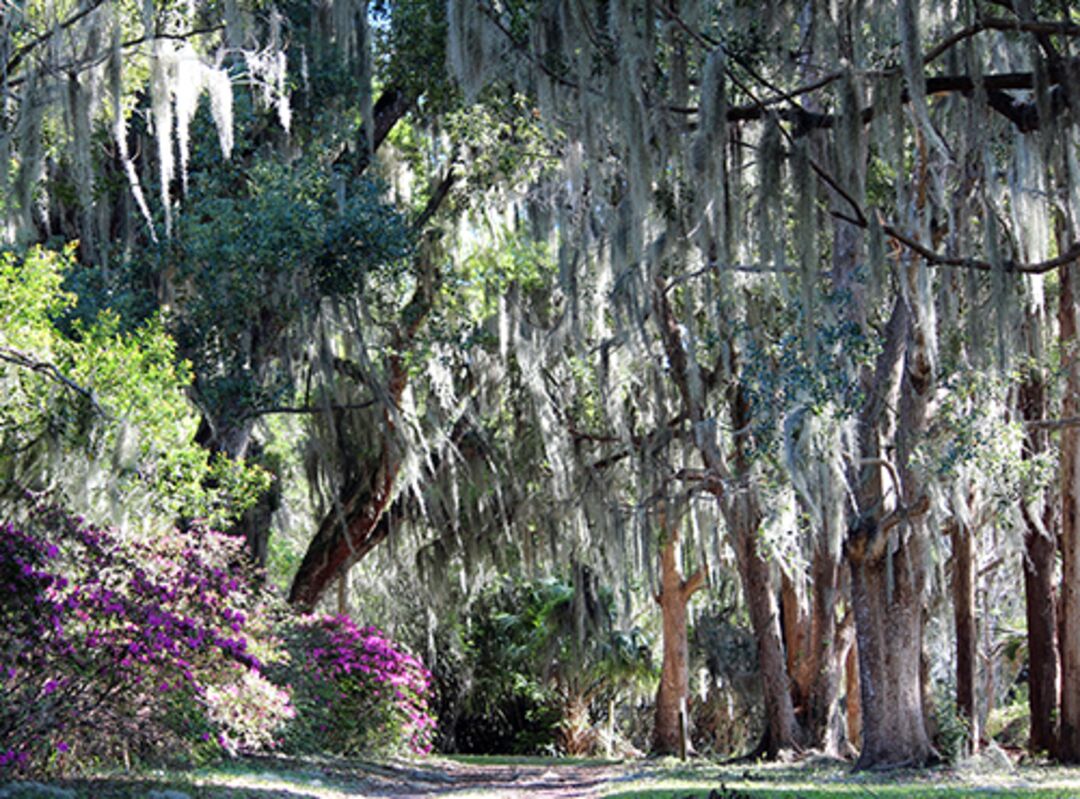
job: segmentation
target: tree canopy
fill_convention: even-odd
[[[131,517],[136,486],[160,518],[208,516],[244,535],[253,558],[278,570],[295,608],[311,610],[369,554],[438,603],[470,602],[491,574],[558,570],[584,593],[592,573],[617,590],[626,616],[650,596],[661,605],[665,643],[655,746],[675,750],[688,709],[687,602],[732,577],[755,642],[766,724],[762,751],[856,749],[863,768],[923,764],[935,758],[934,682],[950,683],[977,748],[979,721],[1000,696],[977,694],[978,625],[1024,615],[1033,749],[1080,761],[1080,534],[1076,527],[1080,366],[1076,351],[1080,210],[1078,13],[1069,3],[981,2],[698,3],[693,0],[569,0],[132,4],[102,0],[10,3],[0,24],[0,310],[1,426],[7,494],[48,482],[108,520]],[[976,602],[1023,579],[1024,606]],[[80,452],[104,473],[88,481]]]

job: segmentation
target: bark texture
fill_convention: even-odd
[[[873,553],[868,545],[879,532],[876,522],[869,520],[862,529],[854,531],[848,545],[852,579],[852,595],[857,631],[863,738],[857,768],[883,769],[923,765],[930,760],[933,751],[924,723],[920,670],[922,627],[921,587],[914,565],[921,561],[920,540],[911,535],[888,557],[884,550]]]
[[[1029,523],[1025,531],[1024,578],[1028,643],[1029,671],[1029,702],[1031,725],[1029,747],[1034,752],[1054,753],[1057,739],[1056,719],[1060,693],[1059,678],[1059,656],[1057,642],[1057,606],[1055,584],[1056,541],[1044,526],[1040,531]]]
[[[847,740],[850,746],[857,750],[861,746],[862,734],[861,691],[859,678],[858,651],[857,644],[853,641],[847,653],[845,661],[845,690],[846,700],[845,715]]]
[[[768,724],[764,742],[767,756],[774,757],[781,751],[802,749],[803,736],[795,716],[782,637],[779,599],[770,568],[758,549],[758,534],[763,517],[753,483],[749,458],[751,410],[746,390],[736,383],[728,392],[727,401],[731,429],[735,430],[731,466],[708,435],[694,438],[706,470],[698,477],[718,500],[736,558],[757,644]],[[680,330],[667,298],[667,286],[658,278],[654,294],[654,304],[661,336],[671,372],[683,401],[683,415],[695,424],[701,424],[707,419],[703,399],[690,390],[688,357],[683,345]],[[732,355],[732,370],[737,359]]]
[[[689,579],[684,579],[678,560],[679,536],[676,529],[668,528],[660,555],[661,569],[661,588],[655,598],[661,609],[663,655],[660,682],[658,689],[653,749],[661,754],[685,754],[690,744],[682,735],[689,718],[689,653],[687,615],[689,599],[705,582],[704,570],[698,569]]]
[[[1025,524],[1023,566],[1029,661],[1029,704],[1031,723],[1029,747],[1033,752],[1054,753],[1057,739],[1056,711],[1059,704],[1059,669],[1057,596],[1055,584],[1057,539],[1054,505],[1040,492],[1038,497],[1022,501],[1021,509]],[[1026,461],[1039,457],[1046,452],[1049,444],[1047,432],[1036,425],[1047,418],[1047,392],[1043,376],[1034,367],[1026,376],[1019,389],[1019,403],[1021,415],[1026,424],[1023,457]],[[1031,313],[1027,321],[1028,353],[1035,363],[1040,351],[1040,320]]]
[[[974,537],[969,527],[955,521],[950,524],[949,532],[952,546],[952,585],[954,618],[956,634],[956,701],[958,710],[969,726],[972,752],[978,751],[980,734],[976,698],[977,670],[976,652],[977,638],[975,607],[975,556]]]
[[[377,466],[370,471],[360,484],[346,487],[340,513],[333,510],[325,516],[315,536],[309,544],[290,589],[289,603],[302,610],[311,611],[332,583],[351,565],[363,557],[384,539],[389,531],[389,526],[383,520],[383,515],[391,502],[401,460],[392,454],[390,442],[385,442]]]
[[[1060,607],[1061,613],[1061,677],[1060,730],[1057,755],[1061,761],[1071,763],[1080,763],[1080,521],[1078,517],[1080,497],[1080,428],[1066,427],[1061,433],[1060,452],[1062,512],[1060,532],[1061,536],[1062,578]],[[1077,351],[1078,294],[1076,282],[1080,275],[1075,265],[1070,265],[1062,271],[1059,313],[1059,328],[1066,385],[1061,414],[1067,418],[1080,414],[1080,358]]]

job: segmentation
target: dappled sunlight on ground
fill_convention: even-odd
[[[955,799],[973,796],[1028,797],[1062,799],[1080,797],[1080,770],[1057,767],[990,768],[980,761],[949,767],[881,773],[852,771],[849,764],[831,761],[814,761],[795,764],[757,764],[749,766],[711,766],[703,762],[685,766],[670,763],[628,770],[621,786],[612,786],[602,795],[607,799],[682,799],[686,797],[706,797],[714,790],[724,799],[746,796],[755,799],[779,798],[822,799],[846,797],[872,799],[896,798]]]
[[[979,796],[1063,799],[1080,796],[1080,770],[1047,766],[1007,767],[980,760],[931,770],[878,773],[853,773],[848,764],[823,760],[793,764],[720,766],[701,759],[685,764],[670,759],[623,762],[526,758],[432,758],[422,759],[361,760],[262,758],[242,760],[207,769],[127,775],[112,774],[76,780],[0,785],[0,799],[310,799],[380,799],[384,797],[462,799],[674,799],[718,797],[722,799],[898,799],[956,799]]]

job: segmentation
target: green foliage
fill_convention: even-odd
[[[410,96],[423,97],[422,116],[430,118],[450,107],[457,98],[457,91],[443,70],[432,70],[432,64],[443,64],[446,60],[446,4],[437,0],[410,0],[394,2],[377,0],[371,4],[375,24],[376,73],[382,85],[396,88]]]
[[[431,675],[420,662],[374,627],[357,627],[347,616],[305,617],[290,620],[281,627],[287,653],[273,673],[279,681],[288,681],[299,713],[285,732],[284,744],[289,751],[299,753],[331,753],[347,755],[379,753],[429,753],[436,724],[428,709]]]
[[[960,713],[955,700],[955,691],[945,684],[935,685],[934,696],[933,718],[936,724],[936,733],[932,742],[944,762],[951,764],[955,763],[970,752],[971,732],[968,722]]]
[[[825,414],[836,420],[852,417],[863,398],[859,382],[852,377],[857,368],[871,362],[876,353],[877,343],[850,321],[829,322],[828,316],[813,325],[813,347],[808,349],[803,333],[802,312],[789,314],[788,324],[782,324],[772,336],[767,329],[746,330],[747,340],[741,373],[752,407],[753,454],[762,457],[774,456],[778,451],[778,437],[781,431],[781,419],[798,409],[815,414]],[[826,300],[834,306],[849,301],[847,297],[835,296]]]
[[[397,213],[380,201],[378,185],[363,180],[346,192],[333,171],[307,159],[291,166],[269,160],[256,162],[243,176],[241,194],[231,188],[226,175],[209,178],[193,191],[188,210],[179,222],[175,245],[159,254],[158,271],[175,274],[174,325],[183,351],[196,362],[198,392],[210,409],[235,413],[272,403],[288,393],[292,386],[289,357],[302,347],[302,333],[316,316],[323,298],[365,294],[373,308],[395,308],[400,300],[401,262],[410,249],[409,233]]]
[[[946,376],[935,422],[919,450],[917,457],[923,468],[941,480],[967,484],[978,484],[986,501],[998,515],[1008,514],[1021,499],[1028,501],[1052,483],[1057,459],[1052,450],[1022,458],[1024,430],[1020,421],[1010,420],[1002,410],[1008,406],[1010,394],[1022,380],[1021,372],[1004,373],[966,369]]]
[[[527,295],[549,288],[554,269],[554,263],[546,245],[523,234],[503,231],[465,254],[456,267],[444,278],[434,327],[443,335],[466,339],[466,344],[491,345],[493,337],[484,324],[497,315],[500,301],[512,290]]]
[[[616,629],[610,591],[600,588],[587,569],[579,569],[577,583],[553,577],[529,580],[502,577],[484,591],[472,607],[465,624],[461,662],[451,667],[452,675],[443,675],[444,665],[436,669],[437,680],[444,681],[453,676],[465,678],[459,707],[443,716],[457,716],[456,744],[459,751],[525,754],[567,751],[574,736],[585,732],[591,741],[589,710],[632,693],[645,693],[656,685],[650,643],[640,629]]]
[[[501,191],[528,184],[543,174],[546,159],[555,155],[553,136],[558,136],[543,127],[533,100],[522,93],[498,94],[493,93],[484,95],[484,101],[455,109],[444,116],[442,123],[453,141],[462,143],[462,156],[468,168],[463,177],[468,187],[467,198],[478,201],[486,192]]]
[[[1031,725],[1029,695],[1029,684],[1021,683],[1016,689],[1009,692],[1004,701],[991,709],[986,720],[986,736],[1002,746],[1021,748],[1029,746]]]
[[[141,509],[158,518],[205,518],[216,524],[240,513],[266,483],[266,475],[225,458],[213,458],[192,441],[197,421],[185,394],[191,379],[190,365],[176,358],[175,345],[156,317],[125,332],[115,314],[104,312],[95,321],[60,325],[60,315],[73,307],[74,296],[62,289],[65,272],[74,268],[74,248],[58,252],[35,247],[21,257],[9,251],[0,255],[0,438],[4,443],[0,474],[10,489],[16,485],[56,485],[92,504],[103,497],[121,514]]]

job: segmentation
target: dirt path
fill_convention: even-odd
[[[254,757],[199,771],[124,775],[113,774],[40,783],[0,783],[0,799],[148,799],[363,799],[525,799],[599,799],[609,793],[613,784],[628,779],[639,770],[623,764],[568,764],[539,761],[507,764],[465,762],[441,758],[379,762],[338,759]]]
[[[522,799],[561,799],[601,797],[606,787],[623,775],[623,768],[616,765],[567,765],[535,764],[495,765],[440,761],[435,768],[379,768],[379,774],[369,773],[365,776],[374,795],[420,799],[424,797],[462,799]],[[383,780],[387,782],[381,786],[372,784]]]

